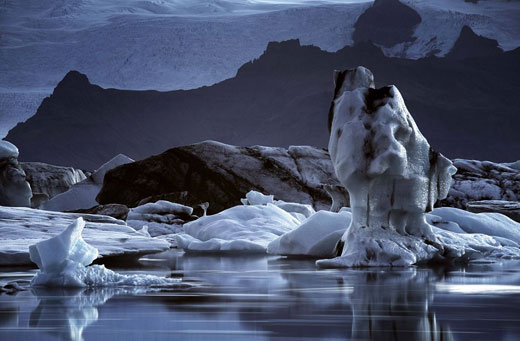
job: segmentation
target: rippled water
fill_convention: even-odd
[[[183,277],[185,281],[195,285],[193,289],[173,290],[118,288],[67,290],[32,289],[12,295],[0,294],[0,340],[53,340],[57,339],[114,340],[291,340],[323,339],[354,340],[520,340],[520,263],[475,264],[462,268],[423,269],[419,268],[398,269],[316,270],[312,260],[288,259],[279,257],[213,256],[192,256],[175,250],[142,259],[140,263],[121,271],[127,273],[146,272],[164,276]],[[0,284],[15,279],[30,279],[35,270],[21,269],[0,269]]]

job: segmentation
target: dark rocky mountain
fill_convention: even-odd
[[[499,48],[497,40],[491,39],[478,35],[468,26],[463,26],[459,36],[451,50],[446,56],[446,58],[462,59],[474,57],[491,56],[497,56],[504,52]]]
[[[403,4],[398,0],[375,0],[372,6],[363,13],[356,22],[353,37],[355,43],[366,41],[370,41],[383,46],[390,47],[403,42],[414,41],[413,33],[415,28],[421,21],[420,15],[412,8]]]
[[[327,117],[333,90],[332,77],[334,69],[343,69],[363,65],[373,71],[377,87],[394,83],[402,93],[409,110],[433,148],[452,158],[456,157],[505,161],[517,160],[520,154],[520,108],[520,83],[517,78],[520,73],[520,49],[489,56],[459,59],[433,57],[417,60],[389,58],[371,43],[362,43],[330,53],[313,46],[301,46],[297,40],[278,43],[270,43],[261,57],[242,66],[235,77],[214,85],[193,90],[164,92],[105,89],[89,83],[87,76],[71,71],[57,86],[53,94],[44,100],[34,116],[12,129],[6,138],[20,147],[20,160],[44,162],[92,170],[116,154],[123,153],[135,159],[141,159],[173,147],[211,139],[242,146],[255,145],[285,146],[294,145],[311,145],[325,148],[328,143]]]

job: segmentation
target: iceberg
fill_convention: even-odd
[[[4,206],[21,207],[30,207],[31,205],[32,191],[30,185],[26,180],[26,175],[18,160],[19,152],[17,147],[8,141],[0,140],[0,205]]]
[[[146,228],[150,235],[154,237],[156,236],[165,235],[182,232],[182,226],[187,222],[197,219],[198,217],[192,215],[193,213],[193,208],[191,207],[163,200],[152,203],[147,203],[129,210],[126,221],[128,225],[138,230]]]
[[[283,234],[292,230],[300,225],[301,221],[290,213],[271,203],[264,205],[244,205],[232,207],[217,214],[205,216],[184,225],[184,234],[176,235],[177,246],[187,251],[204,252],[232,252],[265,253],[269,243]]]
[[[118,154],[118,155],[109,160],[92,173],[89,177],[75,184],[68,190],[55,196],[43,204],[42,208],[46,210],[55,211],[70,211],[90,208],[98,205],[96,198],[102,187],[105,174],[109,171],[121,165],[122,165],[134,162],[134,160],[122,154]]]
[[[319,211],[305,220],[300,226],[293,230],[288,232],[269,243],[267,250],[267,254],[319,257],[325,258],[334,256],[336,252],[336,247],[347,227],[351,221],[351,213],[345,210],[338,213],[323,211]]]
[[[181,280],[140,274],[136,275],[123,275],[107,269],[102,265],[89,265],[98,257],[98,250],[84,241],[81,235],[85,224],[84,220],[80,217],[57,236],[34,244],[29,249],[31,260],[39,266],[39,271],[31,282],[31,286],[60,287],[93,287],[116,286],[170,286],[179,284]]]
[[[352,211],[352,220],[342,239],[344,246],[337,259],[318,261],[318,265],[340,267],[367,266],[405,266],[433,259],[438,254],[444,252],[430,225],[426,221],[426,213],[432,210],[435,203],[447,196],[452,176],[456,171],[450,160],[432,149],[411,116],[398,89],[392,85],[376,89],[372,73],[364,67],[334,73],[335,92],[329,115],[329,126],[330,132],[329,151],[336,175],[349,192]]]
[[[433,209],[432,215],[439,217],[444,221],[448,221],[457,224],[463,232],[471,234],[476,233],[483,234],[491,236],[504,238],[520,244],[520,223],[519,223],[500,213],[474,213],[455,208],[447,207]],[[442,224],[438,226],[443,229]]]
[[[301,221],[302,221],[316,213],[312,205],[292,202],[286,202],[282,200],[275,200],[273,195],[266,195],[262,193],[257,191],[251,190],[246,194],[246,198],[241,199],[242,205],[263,205],[272,204],[288,212],[295,217]]]

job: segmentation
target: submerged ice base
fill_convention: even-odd
[[[164,278],[151,275],[122,275],[106,268],[102,265],[89,265],[98,257],[98,250],[84,241],[81,235],[85,224],[83,218],[79,218],[57,236],[30,246],[30,256],[32,261],[37,264],[40,270],[33,279],[31,283],[32,286],[63,287],[91,287],[114,286],[167,286],[178,285],[181,281],[177,279]]]

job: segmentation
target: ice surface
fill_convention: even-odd
[[[152,236],[156,236],[182,232],[182,225],[187,221],[193,220],[197,217],[192,217],[193,209],[194,208],[163,200],[160,200],[154,203],[149,203],[130,209],[126,220],[128,225],[138,230],[140,230],[146,226],[148,233]]]
[[[251,190],[246,194],[246,198],[241,199],[241,202],[245,205],[264,205],[271,204],[276,206],[292,214],[296,218],[301,221],[317,212],[314,209],[311,205],[291,202],[286,202],[282,200],[275,200],[273,195],[266,195],[257,191]]]
[[[425,212],[431,211],[435,202],[446,197],[450,186],[451,176],[456,170],[448,159],[431,149],[427,141],[420,132],[408,110],[401,95],[395,86],[388,86],[378,89],[373,88],[374,82],[372,73],[364,67],[335,73],[335,92],[330,114],[331,132],[329,150],[336,175],[349,192],[352,211],[351,225],[342,238],[344,245],[339,263],[345,266],[409,265],[433,257],[439,247],[431,226],[425,221]]]
[[[519,223],[500,213],[473,213],[456,208],[444,207],[433,209],[432,214],[441,217],[444,221],[455,222],[465,233],[478,233],[496,237],[505,238],[520,244],[520,223]],[[442,226],[437,227],[442,228]]]
[[[319,257],[335,257],[336,247],[345,231],[351,222],[351,213],[347,211],[336,213],[325,211],[319,211],[307,219],[297,228],[284,234],[271,242],[267,248],[267,253],[279,255],[293,255]]]
[[[281,208],[269,203],[265,205],[246,205],[233,207],[214,215],[209,215],[184,225],[185,234],[176,235],[178,247],[190,251],[203,251],[220,252],[224,251],[265,253],[268,244],[279,236],[295,228],[300,225],[300,220]]]
[[[165,251],[170,245],[167,241],[144,236],[138,233],[132,228],[126,225],[124,221],[118,220],[111,217],[99,215],[79,214],[53,212],[27,208],[0,207],[0,265],[32,265],[29,255],[29,246],[55,236],[81,216],[86,222],[86,226],[83,232],[83,236],[87,243],[99,250],[99,257],[123,256],[136,257],[143,254]]]
[[[106,268],[102,265],[87,266],[98,257],[98,250],[84,241],[81,235],[85,225],[84,220],[80,217],[57,236],[30,246],[30,259],[37,264],[40,270],[33,279],[31,283],[32,286],[65,287],[88,287],[111,286],[165,286],[178,284],[181,280],[140,274],[134,275],[122,275]]]
[[[94,171],[90,177],[74,185],[67,191],[56,196],[44,204],[42,209],[54,211],[70,211],[90,208],[97,205],[96,197],[101,189],[106,172],[121,165],[133,162],[135,161],[123,154],[119,154],[107,162]]]

